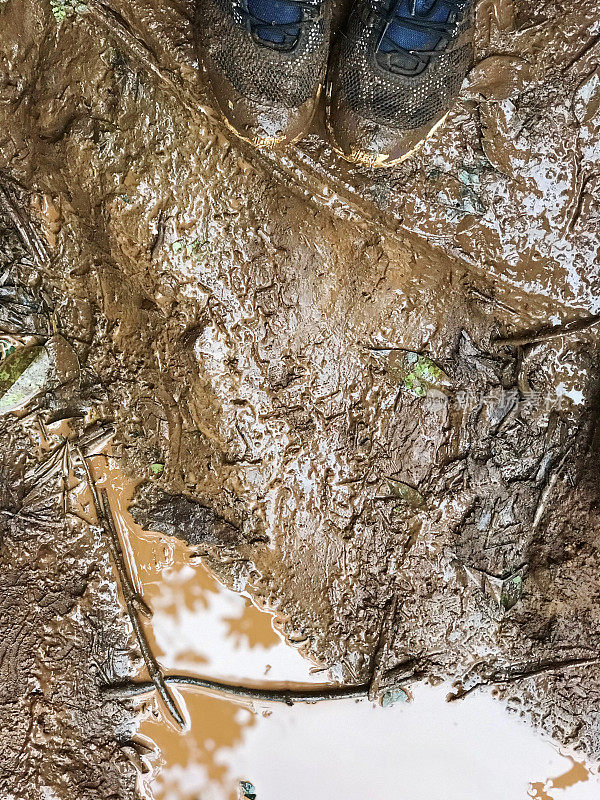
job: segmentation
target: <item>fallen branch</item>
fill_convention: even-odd
[[[500,672],[496,673],[484,678],[467,688],[463,687],[457,688],[455,692],[448,695],[447,701],[451,702],[464,697],[477,689],[486,686],[500,684],[509,684],[544,674],[561,671],[561,670],[596,664],[600,663],[600,657],[569,659],[562,661],[541,663],[540,665],[532,669],[526,669],[510,674],[511,668],[506,668],[504,673]]]
[[[172,675],[164,677],[165,683],[203,689],[214,692],[231,695],[246,699],[252,700],[283,703],[290,706],[299,702],[312,703],[331,700],[368,697],[369,683],[328,688],[322,686],[308,687],[301,689],[288,689],[282,688],[264,689],[231,684],[215,680],[183,675]],[[113,685],[104,689],[106,695],[119,699],[133,697],[149,693],[156,687],[151,680],[141,682],[131,682]]]
[[[100,518],[104,521],[108,537],[109,546],[118,572],[124,598],[127,604],[132,604],[134,608],[148,618],[152,617],[152,613],[135,588],[130,578],[120,540],[111,511],[106,490],[102,489],[100,493],[101,504],[100,509]],[[97,493],[93,499],[97,503]]]
[[[140,611],[146,617],[151,617],[151,612],[141,596],[135,591],[128,572],[119,536],[114,521],[105,488],[98,493],[86,463],[85,465],[86,473],[90,483],[99,521],[107,534],[109,547],[116,569],[132,626],[152,684],[156,689],[170,713],[179,726],[184,728],[185,722],[173,696],[166,685],[161,669],[152,651],[139,618]]]
[[[600,323],[600,314],[598,314],[550,328],[545,328],[535,332],[517,337],[511,337],[496,339],[493,343],[496,348],[507,347],[505,346],[520,347],[559,338],[568,335],[586,330]]]

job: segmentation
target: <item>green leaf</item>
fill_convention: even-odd
[[[150,465],[150,470],[153,475],[157,476],[161,474],[164,470],[164,464],[157,462]]]
[[[388,479],[388,488],[391,496],[399,498],[412,508],[421,508],[425,506],[426,502],[424,498],[418,490],[404,482],[392,479]]]
[[[15,345],[9,340],[4,339],[0,339],[0,360],[4,359],[9,355],[16,350]]]
[[[0,363],[0,414],[5,414],[19,409],[25,406],[28,402],[48,388],[48,384],[50,369],[50,358],[45,348],[40,345],[16,350]]]
[[[426,356],[413,351],[403,350],[380,350],[373,353],[384,366],[390,376],[406,390],[411,395],[421,398],[426,396],[429,389],[435,389],[442,390],[451,388],[453,384],[449,377],[433,360]]]
[[[52,12],[57,22],[62,22],[74,9],[73,4],[74,0],[50,0],[50,4]]]
[[[514,607],[521,598],[523,590],[523,579],[521,575],[517,575],[505,580],[502,585],[500,601],[503,608],[507,611]]]

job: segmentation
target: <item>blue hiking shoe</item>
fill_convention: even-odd
[[[317,104],[327,65],[332,0],[197,0],[197,31],[201,58],[209,88],[226,124],[239,136],[257,146],[272,147],[284,145],[301,137],[308,130]]]
[[[326,119],[334,148],[348,160],[370,166],[391,166],[404,160],[442,123],[456,97],[473,60],[473,2],[469,0],[358,0],[351,11],[345,36],[341,37],[339,47],[330,67],[326,105]]]

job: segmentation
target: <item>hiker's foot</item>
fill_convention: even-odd
[[[294,141],[306,133],[313,116],[326,69],[329,43],[331,0],[198,0],[197,28],[201,57],[209,87],[227,125],[243,138],[257,146],[274,147]]]
[[[442,122],[458,94],[463,80],[472,62],[473,2],[465,0],[358,0],[349,17],[346,35],[340,38],[340,45],[330,69],[327,96],[327,124],[336,150],[349,160],[371,166],[391,166],[407,158]]]

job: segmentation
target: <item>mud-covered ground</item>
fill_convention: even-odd
[[[477,63],[447,124],[415,157],[394,171],[376,173],[340,165],[322,139],[319,119],[309,138],[284,154],[256,154],[224,136],[206,102],[193,49],[192,3],[66,3],[64,18],[44,2],[7,0],[0,5],[0,182],[2,251],[0,323],[6,345],[48,344],[54,378],[22,416],[3,414],[1,642],[3,749],[0,783],[2,797],[134,797],[133,714],[100,692],[139,667],[136,645],[118,601],[107,546],[99,527],[75,516],[65,497],[71,483],[86,482],[82,451],[92,434],[114,428],[113,452],[138,487],[133,513],[146,528],[183,537],[230,587],[248,591],[284,621],[287,635],[336,682],[371,684],[372,695],[417,680],[455,679],[458,696],[487,684],[561,743],[578,748],[592,761],[600,756],[597,422],[600,211],[600,26],[597,2],[520,2],[480,0]],[[48,475],[40,465],[65,443],[51,426],[68,420],[74,461]]]

